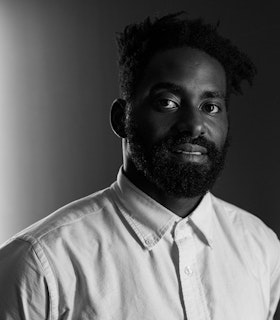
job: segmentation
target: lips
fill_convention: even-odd
[[[171,150],[176,153],[180,153],[190,155],[202,155],[207,154],[207,149],[199,145],[187,143],[183,144],[178,145]]]

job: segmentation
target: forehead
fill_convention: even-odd
[[[198,88],[203,91],[206,90],[220,91],[225,94],[226,92],[226,76],[224,68],[217,60],[206,53],[200,50],[188,47],[183,47],[168,50],[156,53],[151,59],[145,68],[142,79],[138,84],[136,90],[136,96],[137,92],[142,94],[152,86],[160,82],[167,82],[174,83],[188,90],[197,89]]]

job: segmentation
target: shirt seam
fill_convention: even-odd
[[[73,220],[56,226],[47,230],[47,231],[39,235],[38,239],[37,239],[31,236],[28,237],[30,237],[39,243],[40,243],[39,239],[42,239],[50,233],[66,226],[68,226],[77,222],[78,222],[84,218],[89,216],[90,215],[98,214],[99,212],[103,210],[105,206],[103,206],[97,210],[88,213],[76,218],[76,219]]]
[[[30,235],[26,234],[16,238],[19,240],[29,243],[38,260],[40,263],[40,267],[45,277],[46,281],[48,285],[48,290],[50,310],[49,319],[51,320],[55,320],[58,316],[56,311],[57,309],[57,304],[55,300],[58,295],[55,278],[52,269],[44,251],[42,244],[35,238]]]

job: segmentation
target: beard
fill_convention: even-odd
[[[149,182],[162,191],[171,196],[179,198],[192,198],[205,195],[213,186],[222,170],[224,166],[227,152],[229,145],[229,135],[227,135],[224,145],[219,148],[212,142],[201,136],[197,138],[192,138],[189,134],[185,132],[174,135],[167,136],[150,148],[147,147],[144,140],[131,119],[127,119],[126,131],[131,158],[137,170],[144,175]],[[207,149],[207,161],[203,163],[195,163],[190,161],[186,162],[182,162],[170,157],[170,153],[178,146],[187,143],[201,146]]]

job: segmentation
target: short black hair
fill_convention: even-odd
[[[128,101],[132,99],[138,82],[143,74],[143,71],[151,58],[155,53],[169,49],[187,46],[201,50],[218,60],[225,69],[227,81],[227,96],[229,97],[232,93],[237,94],[242,94],[241,84],[242,80],[247,80],[251,86],[256,71],[256,67],[247,55],[239,50],[229,39],[225,38],[218,34],[217,30],[219,26],[219,22],[215,25],[208,24],[204,23],[202,19],[189,19],[185,11],[167,15],[160,18],[155,18],[152,20],[149,16],[142,23],[136,23],[126,26],[123,32],[117,33],[117,42],[119,53],[119,72],[120,88],[122,97]]]

